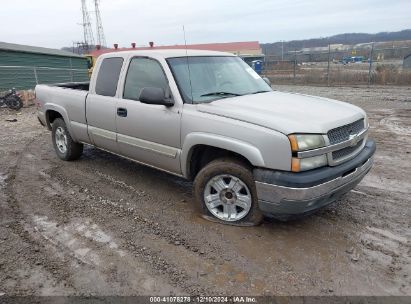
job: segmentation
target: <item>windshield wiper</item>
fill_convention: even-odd
[[[250,93],[251,94],[256,94],[270,92],[272,91],[260,90],[262,91],[258,91]]]
[[[201,95],[200,97],[215,96],[223,96],[221,97],[228,96],[242,96],[242,94],[240,94],[229,92],[220,91],[218,92],[212,92]]]

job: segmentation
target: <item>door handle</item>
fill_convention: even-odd
[[[127,117],[127,109],[123,108],[117,108],[117,115],[121,117]]]

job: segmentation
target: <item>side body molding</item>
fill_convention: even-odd
[[[187,178],[189,175],[189,163],[193,148],[197,145],[206,145],[231,151],[241,155],[250,161],[253,166],[260,167],[264,167],[265,165],[264,160],[259,150],[254,146],[246,142],[240,140],[227,137],[219,135],[208,133],[198,132],[194,132],[189,134],[185,137],[182,149],[181,159],[181,163],[183,176]]]

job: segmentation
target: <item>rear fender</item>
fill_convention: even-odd
[[[78,139],[76,139],[66,110],[61,106],[55,104],[47,103],[44,106],[46,115],[46,119],[47,127],[51,130],[52,127],[50,122],[48,118],[48,111],[53,111],[57,112],[61,115],[65,122],[67,128],[73,140],[75,141]]]

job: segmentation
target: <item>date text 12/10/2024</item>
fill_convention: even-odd
[[[256,303],[258,302],[256,297],[242,296],[197,296],[193,297],[187,296],[155,296],[149,298],[150,303]]]

